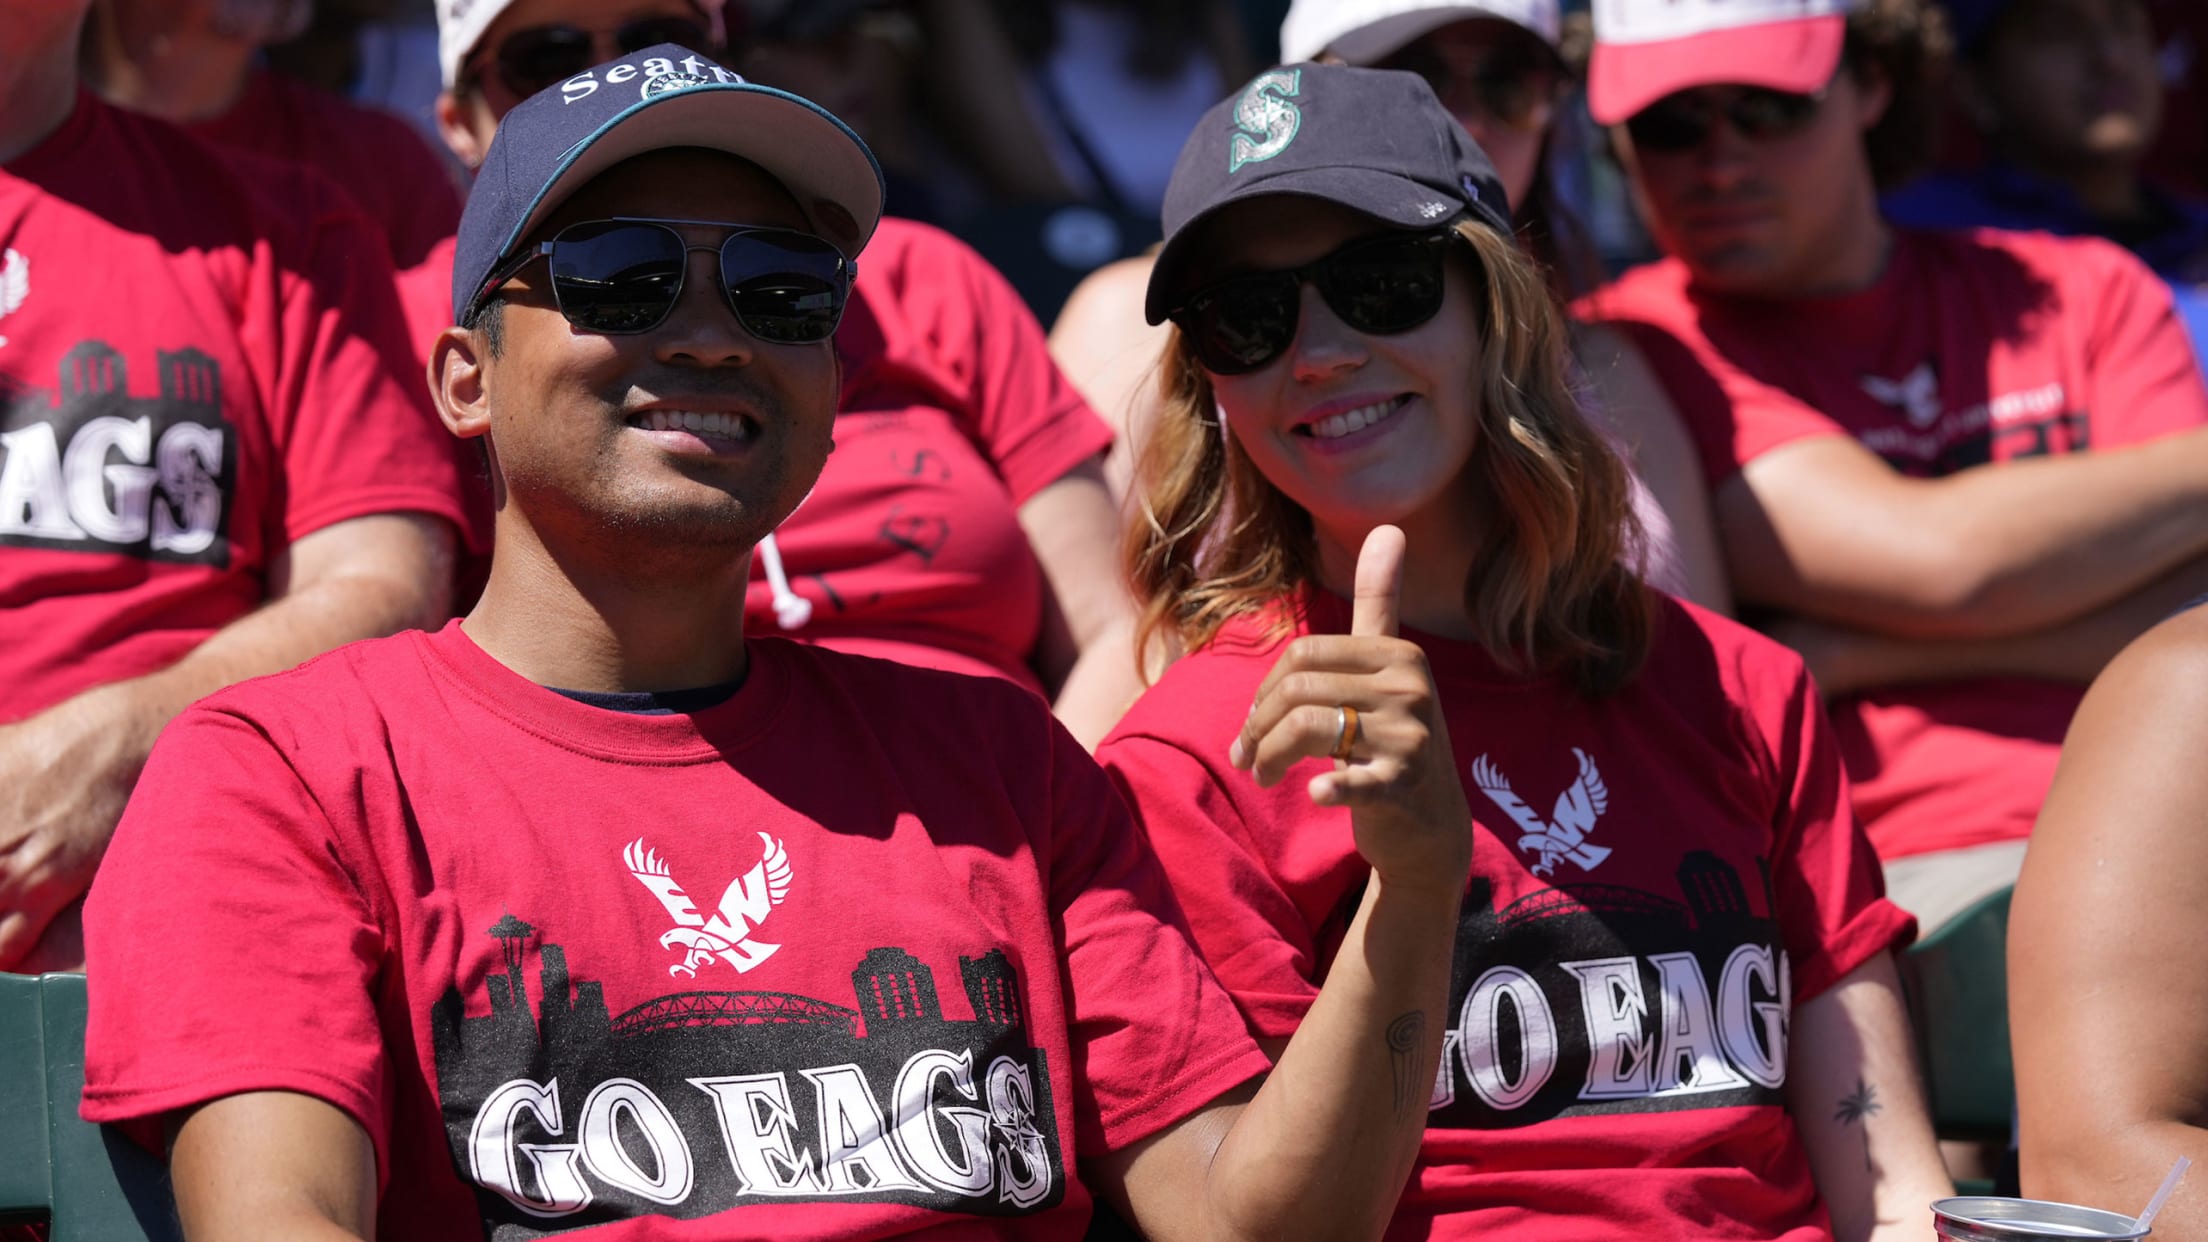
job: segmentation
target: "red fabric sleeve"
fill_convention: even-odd
[[[90,1122],[141,1122],[130,1133],[157,1148],[162,1115],[222,1096],[258,1090],[287,1090],[313,1096],[344,1110],[365,1128],[375,1144],[380,1179],[388,1176],[389,1078],[372,990],[383,951],[382,933],[346,862],[343,844],[272,738],[250,720],[203,705],[186,711],[167,728],[152,754],[94,882],[85,912],[90,1004],[82,1114]]]
[[[1053,841],[1049,880],[1064,961],[1075,1089],[1082,1096],[1075,1110],[1078,1149],[1085,1158],[1120,1149],[1163,1130],[1270,1067],[1228,998],[1191,948],[1159,866],[1102,771],[1067,733],[1054,728]]]
[[[1236,806],[1204,765],[1179,748],[1136,734],[1110,740],[1098,753],[1146,832],[1188,922],[1200,954],[1226,987],[1254,1034],[1270,1039],[1292,1036],[1318,994],[1320,949],[1294,901],[1267,864]]]
[[[970,304],[963,325],[972,336],[962,347],[970,352],[969,399],[970,431],[999,472],[1016,506],[1111,446],[1113,434],[1053,362],[1040,324],[1007,280],[969,247],[948,238],[939,253],[957,269],[943,276],[955,282]]]
[[[461,447],[435,416],[408,332],[384,245],[359,211],[319,177],[300,176],[293,182],[305,196],[290,209],[307,222],[305,251],[278,274],[275,306],[248,308],[244,333],[269,332],[276,337],[269,413],[272,439],[283,464],[280,526],[269,530],[270,547],[281,547],[337,522],[376,513],[417,512],[444,518],[459,532],[472,534],[463,504]]]
[[[1750,702],[1768,719],[1755,746],[1766,754],[1781,802],[1775,809],[1772,884],[1776,919],[1791,965],[1794,1000],[1797,1005],[1815,997],[1879,953],[1903,948],[1914,936],[1914,918],[1885,899],[1882,869],[1866,835],[1854,817],[1840,756],[1817,691],[1800,661],[1789,658],[1775,669],[1766,686],[1749,688]]]
[[[2139,444],[2176,432],[2208,425],[2208,395],[2189,339],[2166,284],[2139,260],[2109,242],[2079,238],[2066,258],[2077,263],[2077,284],[2093,301],[2085,356],[2092,361],[2091,391],[2083,395],[2085,408],[2092,412],[2095,449]]]

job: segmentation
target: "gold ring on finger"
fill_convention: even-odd
[[[1337,761],[1348,762],[1361,734],[1358,709],[1347,705],[1337,706],[1338,721],[1337,737],[1330,756]]]

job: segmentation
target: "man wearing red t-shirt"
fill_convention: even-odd
[[[1471,849],[1469,824],[1414,773],[1375,776],[1353,816],[1372,891],[1322,995],[1261,1087],[1268,1061],[1179,931],[1155,863],[1104,775],[1031,693],[1004,684],[743,633],[750,552],[814,484],[838,427],[833,333],[880,206],[880,173],[862,144],[828,113],[662,44],[622,58],[515,108],[492,146],[461,221],[450,328],[436,343],[436,403],[456,435],[484,439],[500,498],[490,581],[465,621],[348,648],[201,703],[166,733],[89,904],[94,972],[83,1112],[168,1148],[180,1217],[194,1236],[473,1238],[595,1229],[594,1238],[1081,1237],[1094,1188],[1160,1238],[1377,1237],[1414,1157],[1424,1116],[1405,1086],[1433,1078],[1453,927]]]
[[[1666,257],[1587,300],[1586,314],[1624,325],[1655,364],[1698,439],[1739,596],[1776,614],[1774,630],[1808,653],[1828,695],[1862,818],[1888,866],[1892,894],[1930,926],[2013,876],[2083,684],[2132,636],[2207,587],[2208,398],[2165,289],[2139,262],[2104,242],[1994,233],[1934,234],[1892,229],[1877,214],[1874,176],[1902,170],[1896,140],[1924,134],[1914,4],[1859,7],[1844,0],[1606,0],[1598,5],[1590,106],[1608,124]]]
[[[1085,743],[1099,741],[1140,690],[1129,640],[1134,614],[1117,565],[1118,514],[1104,481],[1101,460],[1112,434],[1050,359],[1041,329],[1008,282],[967,245],[931,226],[887,217],[870,246],[836,349],[845,375],[835,453],[805,505],[760,548],[746,616],[755,628],[838,649],[956,671],[999,676],[1049,695],[1061,720]],[[574,57],[612,56],[656,35],[696,48],[709,39],[703,11],[688,0],[636,0],[604,12],[599,0],[444,0],[438,10],[446,94],[439,103],[444,133],[457,156],[476,163],[504,113],[530,91],[559,83],[580,66]],[[401,281],[417,340],[425,344],[449,323],[449,246],[440,279],[431,264]]]
[[[398,116],[352,103],[255,63],[262,47],[291,39],[303,30],[312,5],[271,0],[96,0],[84,45],[84,66],[90,87],[110,103],[178,123],[216,146],[314,167],[350,195],[384,234],[395,266],[404,271],[420,264],[457,223],[460,199],[449,167],[422,137]]]
[[[0,688],[0,969],[60,968],[81,962],[73,903],[83,892],[158,732],[176,711],[226,683],[283,668],[346,641],[442,619],[458,509],[459,461],[405,370],[405,345],[388,262],[370,227],[332,187],[299,169],[237,165],[173,127],[113,109],[79,90],[75,54],[82,2],[0,7]]]

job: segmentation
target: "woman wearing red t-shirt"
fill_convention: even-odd
[[[1165,861],[1199,947],[1275,1054],[1308,1011],[1369,885],[1348,814],[1430,751],[1451,754],[1478,831],[1458,933],[1441,1073],[1399,1088],[1430,1117],[1418,1167],[1395,1217],[1393,1236],[1591,1239],[1631,1236],[1810,1240],[1922,1236],[1927,1202],[1948,1192],[1912,1066],[1892,957],[1911,921],[1882,898],[1877,863],[1849,811],[1838,757],[1800,660],[1749,631],[1648,589],[1634,574],[1627,474],[1573,401],[1563,321],[1538,269],[1510,240],[1508,205],[1486,158],[1413,75],[1309,65],[1271,71],[1207,116],[1183,153],[1166,205],[1169,239],[1149,287],[1149,315],[1176,324],[1165,360],[1166,409],[1143,461],[1143,511],[1129,553],[1149,624],[1188,648],[1100,750]],[[1367,543],[1405,548],[1395,605],[1390,597]]]

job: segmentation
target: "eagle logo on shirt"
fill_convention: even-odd
[[[1937,372],[1931,361],[1921,364],[1899,381],[1891,381],[1872,375],[1860,376],[1863,389],[1876,400],[1902,411],[1913,426],[1921,430],[1931,427],[1945,412],[1940,398]]]
[[[764,849],[760,860],[728,885],[711,917],[701,915],[661,858],[640,838],[625,847],[622,858],[628,870],[659,901],[676,925],[658,939],[662,948],[683,950],[683,960],[669,967],[670,976],[695,977],[697,970],[718,957],[743,974],[760,965],[782,946],[749,938],[773,910],[787,899],[794,872],[783,844],[765,833],[758,833]]]
[[[0,319],[17,311],[27,299],[30,290],[29,277],[30,264],[26,256],[11,247],[0,253]],[[7,345],[7,338],[0,335],[0,346]]]
[[[1522,800],[1502,773],[1484,753],[1471,766],[1474,784],[1525,833],[1517,843],[1520,850],[1540,855],[1531,871],[1537,876],[1552,877],[1559,862],[1569,860],[1588,872],[1605,860],[1612,850],[1585,841],[1608,806],[1608,793],[1596,764],[1584,751],[1575,747],[1573,751],[1579,762],[1579,774],[1574,784],[1556,799],[1551,821],[1544,821]]]

